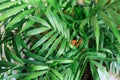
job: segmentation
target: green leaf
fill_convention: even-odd
[[[5,72],[9,70],[7,69],[0,69],[0,74],[4,73]],[[1,77],[0,79],[1,80]]]
[[[32,73],[19,73],[18,74],[14,74],[7,76],[8,77],[4,79],[11,80],[13,78],[18,79],[28,75]]]
[[[47,0],[50,5],[56,8],[56,4],[55,0]]]
[[[104,73],[104,75],[108,76],[108,74],[106,69],[107,68],[102,65],[102,64],[95,61],[91,60],[92,63]]]
[[[50,38],[48,37],[51,37],[55,31],[52,31],[50,32],[45,35],[38,41],[33,45],[32,50],[36,48],[46,41],[48,39]]]
[[[37,22],[45,26],[46,27],[51,28],[51,27],[48,23],[48,22],[43,19],[36,16],[27,16],[29,19],[35,22]]]
[[[116,11],[112,11],[114,10],[110,8],[108,10],[107,8],[108,14],[110,14],[112,18],[113,18],[116,23],[116,24],[120,25],[120,13],[119,15]]]
[[[66,45],[66,41],[63,39],[60,47],[56,55],[58,58],[62,53],[63,55]]]
[[[0,3],[3,3],[4,2],[8,0],[0,0]]]
[[[21,48],[20,49],[21,45],[21,41],[20,43],[21,39],[20,41],[20,36],[16,36],[15,39],[16,46],[19,52]]]
[[[53,65],[51,66],[54,66],[58,64],[70,64],[74,62],[73,60],[65,59],[60,59],[56,60],[51,60],[46,62]]]
[[[41,70],[45,70],[50,68],[47,66],[31,66],[29,69],[32,71],[35,71],[38,70],[36,71]]]
[[[54,76],[56,75],[51,72],[49,72],[49,76],[50,76],[52,80],[60,80],[56,77],[58,76]]]
[[[101,33],[100,36],[100,44],[99,44],[101,49],[102,48],[103,48],[105,40],[104,42],[105,35],[103,34],[105,33]]]
[[[44,64],[40,61],[32,60],[26,59],[22,59],[23,62],[29,65],[41,65],[42,63],[42,65]]]
[[[120,2],[118,1],[120,0],[114,0],[112,3],[112,5],[114,5]]]
[[[79,68],[74,79],[77,80],[79,80],[79,76],[81,71]]]
[[[33,26],[34,26],[34,24],[35,22],[30,20],[26,22],[24,26],[23,24],[23,26],[19,33],[18,34],[22,33],[23,32]]]
[[[26,11],[22,12],[16,16],[16,17],[12,19],[6,27],[5,29],[12,28],[13,25],[19,22],[23,19],[28,15],[32,13],[34,10],[35,9],[30,9],[28,10],[24,10]]]
[[[66,31],[65,27],[66,29],[66,25],[63,25],[66,23],[62,22],[62,19],[61,21],[58,15],[59,14],[55,14],[57,13],[50,11],[48,8],[48,12],[46,12],[47,17],[51,24],[53,28],[58,30],[59,34],[60,32],[64,34],[64,31]],[[51,18],[52,21],[50,21]],[[51,23],[51,22],[52,22],[53,23]],[[64,27],[63,28],[63,26],[64,26]],[[64,29],[64,30],[63,31],[63,29]]]
[[[64,80],[63,75],[62,77],[62,73],[61,75],[57,70],[53,69],[50,69],[52,73],[54,73],[60,80]]]
[[[27,0],[22,0],[22,1],[31,5],[35,5],[33,6],[36,7],[36,8],[42,5],[43,1],[42,3],[42,0],[31,0],[25,1]]]
[[[71,68],[67,68],[65,71],[65,73],[64,80],[79,80],[80,79],[75,79],[77,78],[74,79],[74,76],[73,71],[72,73]],[[64,74],[63,73],[63,75],[64,75]],[[76,75],[75,74],[75,76],[76,76]]]
[[[46,75],[46,78],[45,76],[43,80],[52,80],[50,78],[51,74],[51,73],[48,72],[48,75]],[[48,76],[49,74],[50,76]],[[54,80],[54,79],[53,78],[53,80]],[[56,80],[56,79],[55,78],[55,80]]]
[[[57,38],[58,34],[57,33],[55,34],[43,45],[42,49],[38,52],[39,54],[43,53],[46,49],[48,49],[51,44],[53,43],[56,38]]]
[[[94,31],[96,39],[96,49],[98,52],[99,42],[100,30],[98,21],[96,17],[94,16],[92,17],[91,18],[91,24],[94,29]]]
[[[0,21],[4,20],[5,19],[10,17],[11,16],[15,15],[16,14],[26,7],[27,7],[27,4],[23,4],[23,5],[10,9],[3,14],[2,15],[1,17],[0,15]]]
[[[107,16],[104,12],[100,12],[100,14],[104,21],[110,28],[112,31],[114,35],[118,40],[120,43],[120,35],[116,27],[117,27],[109,17],[107,17]]]
[[[79,62],[78,61],[74,61],[71,66],[71,70],[76,76],[76,72],[78,72],[79,64]]]
[[[58,45],[63,37],[61,35],[58,39],[57,38],[53,44],[45,57],[46,58],[53,53],[54,50],[57,49]]]
[[[81,30],[84,34],[84,28],[88,21],[88,19],[84,19],[83,21],[82,19],[79,29],[80,27],[80,32]]]
[[[11,58],[16,61],[22,64],[23,64],[23,61],[13,53],[8,49],[10,48],[5,47],[5,52],[9,57],[10,58]]]
[[[53,18],[55,18],[55,16],[50,14],[52,14],[52,13],[48,8],[46,12],[47,13],[45,13],[49,21],[54,29],[55,30],[57,30],[57,27]]]
[[[95,80],[100,80],[100,78],[96,68],[94,64],[95,63],[90,62],[90,67],[92,75],[94,79]]]
[[[82,77],[84,72],[87,65],[88,60],[86,59],[85,59],[82,66],[81,71],[79,76],[79,80],[81,80]]]
[[[38,71],[40,72],[35,72],[31,74],[30,74],[26,77],[23,79],[21,80],[30,80],[38,77],[46,73],[48,71]]]
[[[15,67],[16,65],[16,64],[4,61],[0,61],[0,68],[1,66],[4,67]]]
[[[29,51],[29,49],[27,45],[21,36],[20,37],[19,39],[21,43],[21,46],[25,49]]]
[[[112,54],[112,51],[108,49],[104,48],[102,48],[99,50]]]
[[[4,10],[2,9],[8,8],[16,4],[17,3],[19,2],[17,1],[14,1],[10,2],[2,3],[0,6],[0,10]]]
[[[107,0],[98,0],[98,2],[95,6],[94,8],[95,10],[99,10],[109,1]]]
[[[30,36],[42,33],[46,31],[50,30],[50,28],[42,27],[38,28],[36,28],[27,32],[26,35],[26,36]]]
[[[17,55],[17,56],[21,57],[20,51],[21,49],[21,43],[20,36],[16,36],[15,38],[16,39],[12,41],[15,43],[12,43],[16,46],[14,46],[15,48],[13,49],[17,49],[15,51]]]
[[[44,61],[46,60],[42,57],[36,54],[28,52],[24,52],[24,53],[26,56],[34,58],[35,60]]]

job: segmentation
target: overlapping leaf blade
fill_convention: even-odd
[[[18,15],[13,19],[12,18],[12,22],[11,20],[8,25],[7,24],[6,29],[11,28],[12,28],[12,26],[23,19],[28,15],[32,13],[34,10],[35,9],[29,9],[31,10],[27,10]]]
[[[30,36],[42,33],[46,31],[50,30],[50,28],[43,27],[39,27],[41,28],[38,28],[31,30],[27,32],[26,36]]]
[[[120,45],[118,41],[120,41],[119,32],[119,0],[105,0],[100,0],[96,3],[89,1],[91,0],[85,1],[85,6],[83,7],[77,6],[76,1],[72,0],[58,0],[58,3],[56,3],[56,0],[48,0],[41,2],[44,0],[19,0],[15,1],[7,0],[0,0],[0,13],[2,13],[0,16],[0,21],[2,22],[0,28],[0,64],[0,79],[4,79],[11,80],[12,78],[26,80],[36,79],[45,80],[82,80],[82,77],[87,65],[91,67],[91,71],[94,79],[98,79],[97,68],[101,69],[107,75],[105,67],[102,66],[102,63],[105,63],[107,70],[109,70],[109,66],[111,62],[115,62],[119,63],[119,59],[120,51],[119,49]],[[78,47],[74,46],[80,41],[78,40],[82,40]],[[71,43],[75,39],[75,44]],[[92,63],[89,65],[87,64]],[[96,76],[93,75],[96,74]]]
[[[4,3],[1,5],[0,6],[0,10],[2,10],[6,8],[8,8],[16,4],[17,3],[19,2],[17,1],[13,1],[15,2],[8,2]]]
[[[57,49],[58,46],[62,38],[62,36],[61,36],[57,39],[56,40],[51,47],[49,51],[45,57],[46,58],[53,53],[54,50]]]
[[[97,19],[94,15],[91,19],[91,23],[93,28],[94,28],[95,38],[96,36],[96,49],[98,52],[99,42],[100,30],[99,31],[100,27],[99,29],[99,24]]]
[[[54,41],[57,37],[58,35],[58,33],[55,34],[44,44],[42,48],[39,52],[39,54],[42,54],[45,50],[49,48],[49,47]]]
[[[1,17],[0,15],[0,21],[5,20],[3,19],[9,18],[9,17],[14,15],[18,13],[23,9],[28,6],[26,5],[28,4],[25,4],[21,5],[18,7],[13,8],[7,11],[3,14],[2,15]]]
[[[52,36],[55,31],[52,31],[50,32],[45,35],[38,41],[33,45],[32,49],[35,49],[36,48],[46,41],[46,40]]]
[[[46,73],[48,71],[42,71],[38,72],[35,72],[30,74],[26,77],[22,80],[30,80],[38,77],[39,76],[40,76]]]
[[[112,21],[111,21],[109,17],[108,18],[104,12],[100,12],[100,14],[105,22],[110,28],[112,31],[114,35],[118,40],[120,43],[120,35],[117,29],[116,23],[115,25]]]

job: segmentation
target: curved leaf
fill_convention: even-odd
[[[33,9],[29,9],[31,10],[27,10],[23,12],[22,12],[16,16],[16,17],[12,19],[6,27],[5,29],[12,28],[12,24],[13,25],[25,18],[25,17],[30,14],[35,10]]]
[[[58,34],[57,33],[55,34],[44,44],[42,48],[38,53],[41,54],[47,49],[48,49],[51,44],[53,43],[56,38],[57,38]]]
[[[50,28],[42,27],[38,28],[36,28],[27,32],[26,35],[26,36],[30,36],[42,33],[46,31],[50,30]]]
[[[5,19],[10,17],[11,16],[15,15],[16,14],[26,7],[27,7],[27,4],[22,4],[24,5],[21,5],[17,7],[10,9],[3,14],[2,15],[1,17],[0,15],[0,21],[4,20]]]
[[[7,2],[0,5],[0,10],[2,10],[6,8],[10,8],[9,7],[14,5],[19,2],[17,1],[13,1],[15,2]]]
[[[99,42],[100,30],[99,31],[100,27],[99,29],[99,24],[97,19],[94,15],[92,18],[91,16],[91,22],[92,26],[94,29],[94,31],[96,39],[96,49],[98,52]]]
[[[28,76],[21,80],[30,80],[38,77],[46,73],[48,71],[42,71],[38,72],[35,72],[28,75]]]
[[[39,46],[52,36],[55,31],[52,31],[50,32],[45,35],[37,42],[33,45],[32,50],[38,47]]]
[[[51,47],[49,51],[45,57],[46,58],[51,54],[52,54],[55,49],[57,49],[58,45],[60,42],[62,38],[62,36],[59,37],[59,38],[55,40],[55,41]]]
[[[104,12],[100,12],[101,17],[102,17],[105,22],[110,28],[112,31],[114,35],[118,40],[120,43],[120,35],[116,27],[117,27],[116,24],[113,23],[112,20],[108,17],[107,16]]]

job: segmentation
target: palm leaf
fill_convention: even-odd
[[[13,8],[7,11],[0,17],[0,21],[4,20],[5,19],[10,17],[11,16],[15,15],[16,14],[26,7],[28,6],[26,4],[22,4],[24,5],[21,5],[18,7]]]
[[[98,21],[96,18],[97,17],[92,17],[91,19],[91,23],[94,29],[96,40],[96,49],[98,52],[99,42],[99,38],[100,34]]]

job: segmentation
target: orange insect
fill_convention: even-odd
[[[77,47],[82,43],[82,39],[78,40],[73,40],[72,39],[71,44]]]

